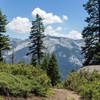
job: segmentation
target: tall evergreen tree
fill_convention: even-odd
[[[31,64],[31,65],[36,66],[37,63],[35,57],[34,59],[34,55],[32,53]]]
[[[26,55],[32,54],[32,56],[33,62],[31,59],[31,63],[37,62],[36,63],[40,64],[40,60],[42,59],[44,54],[43,49],[45,49],[45,46],[43,44],[43,38],[45,37],[43,33],[44,31],[44,26],[42,20],[42,19],[37,13],[36,18],[36,20],[34,21],[32,21],[32,25],[30,35],[30,37],[29,37],[31,41],[29,48],[30,52]],[[33,58],[34,56],[34,60]]]
[[[2,14],[1,9],[0,11],[0,62],[4,61],[3,60],[2,51],[5,50],[9,50],[10,48],[9,40],[8,36],[4,36],[6,35],[2,34],[6,32],[6,28],[5,27],[7,24],[6,16]]]
[[[59,83],[60,81],[60,75],[59,66],[58,66],[56,57],[54,53],[53,52],[49,61],[47,72],[47,75],[50,77],[52,86],[58,85],[56,84]]]
[[[11,57],[12,61],[12,66],[15,62],[14,51],[14,50],[13,48]]]
[[[42,62],[41,67],[41,68],[47,72],[49,61],[50,57],[49,53],[47,54],[45,54],[45,55]]]
[[[85,60],[83,64],[83,65],[87,65],[100,64],[100,0],[88,0],[86,4],[83,5],[89,16],[87,17],[85,21],[88,23],[87,27],[85,27],[82,33],[85,43],[85,45],[86,46],[82,47],[82,52],[83,52],[85,56]]]

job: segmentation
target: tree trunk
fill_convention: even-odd
[[[100,41],[100,0],[99,1],[99,43]]]
[[[14,48],[12,51],[12,66],[15,62],[14,61]]]
[[[0,49],[0,62],[3,62],[2,51]]]

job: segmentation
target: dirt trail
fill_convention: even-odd
[[[9,97],[4,97],[4,100],[80,100],[80,96],[78,96],[75,92],[65,89],[54,89],[55,93],[56,94],[47,98],[40,98],[42,97],[38,98],[40,97],[35,97],[35,96],[27,98],[28,99],[22,98],[16,98],[12,97],[8,98]]]
[[[75,92],[65,89],[54,89],[56,93],[54,96],[47,99],[45,100],[80,100],[80,96],[78,96]]]

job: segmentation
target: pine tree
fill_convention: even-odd
[[[4,61],[3,60],[2,51],[7,50],[11,49],[10,48],[9,40],[8,36],[4,36],[6,35],[2,34],[6,32],[6,27],[5,27],[7,24],[6,16],[2,14],[1,9],[0,11],[0,62]]]
[[[40,64],[40,62],[44,55],[43,49],[45,49],[45,46],[43,44],[43,38],[45,37],[43,33],[44,31],[44,26],[42,20],[42,19],[37,13],[36,18],[36,20],[34,21],[32,21],[32,25],[29,40],[30,38],[31,42],[29,48],[30,52],[26,55],[32,54],[32,58],[31,63],[34,64],[34,62]]]
[[[100,0],[88,0],[86,4],[83,5],[89,16],[87,17],[85,21],[88,23],[87,27],[85,27],[82,33],[85,43],[85,45],[86,46],[82,47],[82,52],[83,52],[85,56],[83,57],[85,57],[85,61],[84,61],[83,65],[87,65],[100,64]]]
[[[32,53],[31,64],[31,65],[36,66],[37,63],[35,57],[34,59],[34,55]]]
[[[56,57],[54,53],[53,52],[50,58],[47,71],[47,75],[50,77],[52,86],[58,85],[56,84],[59,83],[60,81],[60,75],[59,66],[58,66]]]
[[[15,61],[14,52],[14,48],[12,51],[12,58],[11,56],[12,60],[12,66],[15,62],[14,59]]]
[[[41,68],[47,72],[49,61],[50,58],[49,53],[45,55],[42,62],[41,67]]]

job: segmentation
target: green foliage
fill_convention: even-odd
[[[41,64],[40,63],[40,60],[43,58],[44,54],[43,49],[44,51],[45,47],[43,44],[43,38],[45,37],[43,33],[44,32],[44,28],[42,20],[42,18],[37,14],[36,16],[36,20],[34,21],[32,21],[32,25],[30,34],[29,38],[31,42],[30,43],[31,45],[29,47],[30,52],[26,55],[32,54],[31,64],[33,64],[33,65],[37,63]]]
[[[7,23],[6,16],[2,14],[1,9],[0,11],[0,62],[3,61],[2,52],[4,50],[9,50],[10,48],[9,40],[8,36],[2,35],[4,34],[1,34],[6,32],[6,27]]]
[[[99,100],[100,98],[100,80],[98,81],[90,82],[79,87],[80,93],[80,95],[82,95],[84,100]]]
[[[34,55],[32,53],[31,63],[30,64],[34,66],[36,66],[37,63],[35,57],[34,59]]]
[[[47,73],[48,77],[50,77],[52,86],[63,87],[62,86],[62,85],[60,83],[60,75],[59,66],[58,66],[56,57],[54,53],[52,53],[51,58],[49,54],[49,53],[45,55],[43,60],[41,64],[41,68]],[[60,84],[59,85],[59,86],[56,85]],[[60,85],[61,85],[61,86],[60,86]]]
[[[47,95],[52,96],[56,94],[56,92],[54,90],[50,89],[49,91],[48,89]]]
[[[18,96],[25,96],[23,97],[27,96],[31,94],[33,94],[41,96],[46,96],[47,94],[47,90],[48,92],[49,88],[51,86],[50,82],[51,83],[50,79],[49,79],[43,70],[38,67],[39,68],[36,68],[30,65],[22,64],[24,63],[11,65],[8,64],[0,63],[0,94],[2,95],[6,94],[4,95],[8,95],[9,93],[9,95]]]
[[[47,72],[47,75],[50,77],[52,86],[58,85],[56,84],[59,83],[60,81],[60,75],[59,66],[58,66],[56,57],[54,53],[53,52],[49,61]]]
[[[2,14],[2,11],[0,9],[0,33],[6,32],[6,28],[5,27],[7,24],[6,16]]]
[[[43,60],[41,66],[42,69],[47,72],[49,62],[49,58],[48,54],[46,55],[45,55]]]
[[[77,90],[77,87],[82,84],[86,83],[89,76],[89,73],[83,70],[79,71],[81,72],[73,72],[69,74],[71,75],[68,75],[66,80],[65,81],[65,87],[67,87],[69,89],[73,90]]]
[[[4,100],[5,99],[1,96],[0,95],[0,100]]]
[[[64,88],[64,82],[61,82],[57,84],[54,88],[60,89]]]
[[[83,98],[85,100],[99,100],[100,98],[100,73],[99,73],[96,71],[92,72],[94,73],[88,73],[90,72],[83,70],[81,70],[77,72],[73,72],[69,74],[71,75],[68,75],[64,83],[65,87],[66,88],[67,88],[80,93],[80,94]]]
[[[88,27],[85,27],[82,33],[85,43],[84,47],[82,47],[82,52],[83,52],[85,56],[85,60],[83,64],[84,65],[91,65],[91,64],[93,65],[100,64],[100,18],[99,20],[100,15],[99,17],[100,11],[100,0],[88,0],[86,4],[84,4],[84,7],[87,12],[89,16],[87,17],[85,21],[86,21],[88,25],[86,26]]]
[[[31,91],[30,82],[31,81],[26,78],[22,76],[14,76],[14,75],[3,72],[1,72],[0,75],[0,88],[4,94],[8,94],[7,93],[14,95],[14,96],[19,95],[25,95],[29,92]]]

